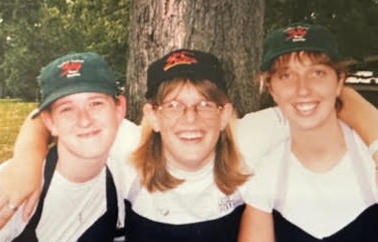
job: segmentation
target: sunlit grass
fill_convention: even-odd
[[[12,100],[0,99],[0,163],[8,159],[12,156],[13,146],[15,140],[18,133],[19,129],[23,122],[26,116],[36,107],[36,103],[26,103],[16,100]]]

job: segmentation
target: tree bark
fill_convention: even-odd
[[[140,121],[146,83],[146,72],[148,64],[172,50],[179,48],[190,48],[211,52],[221,60],[226,73],[226,79],[229,89],[229,94],[240,116],[260,108],[260,97],[254,81],[262,53],[263,20],[264,14],[264,0],[134,0],[131,4],[131,14],[129,36],[128,42],[129,46],[126,77],[126,95],[128,99],[128,118],[136,123]]]

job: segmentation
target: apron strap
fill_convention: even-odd
[[[357,181],[362,192],[361,196],[362,195],[366,205],[369,205],[375,203],[375,196],[371,186],[369,182],[368,176],[369,172],[368,173],[366,166],[362,165],[363,159],[361,154],[357,148],[357,144],[353,136],[353,133],[350,127],[343,123],[342,124],[344,133],[344,137],[346,141],[348,151],[350,155],[352,162],[352,166],[357,178]]]
[[[47,193],[54,173],[56,166],[58,158],[57,150],[56,145],[50,149],[45,162],[44,173],[44,182],[38,205],[36,210],[34,214],[28,223],[23,231],[18,237],[13,240],[15,242],[21,242],[26,241],[30,242],[34,241],[38,241],[36,234],[36,229],[38,224],[41,217],[42,212],[45,198]]]

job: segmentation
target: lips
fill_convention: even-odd
[[[197,141],[201,140],[204,136],[204,132],[199,130],[195,130],[197,131],[182,131],[176,132],[177,137],[182,140],[185,141]]]
[[[81,133],[77,135],[79,138],[88,138],[98,135],[100,132],[100,130],[95,130],[93,131],[92,131]]]
[[[294,103],[293,106],[297,113],[301,115],[311,115],[316,109],[319,103],[320,102],[296,102],[298,103]]]

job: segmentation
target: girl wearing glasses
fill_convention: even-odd
[[[236,241],[241,213],[244,207],[238,189],[248,178],[247,171],[243,165],[233,137],[230,123],[234,115],[232,106],[226,92],[221,65],[215,57],[207,53],[190,50],[177,50],[151,64],[148,70],[147,89],[146,97],[148,101],[143,108],[142,134],[141,143],[132,156],[133,167],[128,170],[125,185],[126,191],[126,238],[134,241]]]

